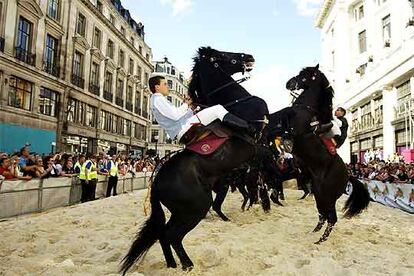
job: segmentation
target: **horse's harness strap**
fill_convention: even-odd
[[[239,84],[251,78],[249,77],[251,76],[247,76],[243,78],[238,80],[233,80],[215,89],[206,95],[208,96],[212,96],[214,94],[227,87],[234,84]]]
[[[243,98],[239,99],[237,99],[224,105],[225,109],[226,108],[230,107],[238,103],[240,103],[248,100],[253,97],[255,96],[250,95]]]

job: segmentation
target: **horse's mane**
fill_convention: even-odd
[[[312,67],[307,67],[301,71],[299,75],[300,75],[305,71],[313,73],[316,69],[318,72],[317,77],[323,79],[321,80],[323,88],[318,86],[309,88],[307,93],[305,90],[295,101],[294,104],[307,104],[306,101],[308,94],[313,93],[318,93],[317,98],[318,96],[318,101],[317,106],[313,107],[319,111],[319,120],[323,123],[327,123],[333,119],[332,110],[333,103],[334,91],[328,80],[324,74],[316,68]]]
[[[193,64],[191,80],[189,84],[188,91],[188,95],[190,96],[193,101],[198,102],[199,100],[199,96],[197,93],[198,85],[199,85],[198,81],[199,63],[201,59],[202,56],[210,56],[212,51],[212,47],[200,47],[197,52],[196,56],[193,59]]]
[[[320,113],[320,120],[324,123],[331,121],[333,118],[332,110],[333,104],[334,91],[331,85],[330,87],[330,84],[329,87],[325,88],[325,91],[321,92],[320,109],[319,107]],[[328,85],[329,83],[329,81],[328,80]]]

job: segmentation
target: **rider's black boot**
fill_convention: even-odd
[[[230,113],[227,113],[224,117],[222,121],[223,123],[231,128],[249,133],[254,133],[255,131],[255,129],[246,121]]]
[[[317,128],[314,132],[316,133],[314,134],[322,134],[327,132],[333,127],[333,123],[332,122],[328,122],[330,123],[318,125]]]

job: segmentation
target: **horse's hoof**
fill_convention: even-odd
[[[190,266],[183,266],[183,268],[182,268],[184,272],[189,272],[193,270],[194,266],[192,265]]]

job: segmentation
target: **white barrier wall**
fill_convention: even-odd
[[[38,179],[27,181],[2,181],[0,191],[0,219],[30,213],[39,212],[53,208],[80,203],[81,191],[81,187],[77,178],[70,178],[60,177],[58,178]],[[133,177],[129,175],[119,177],[117,187],[118,194],[146,188],[152,173],[138,173]],[[100,198],[105,197],[107,186],[107,177],[99,174],[96,192],[96,198]]]

